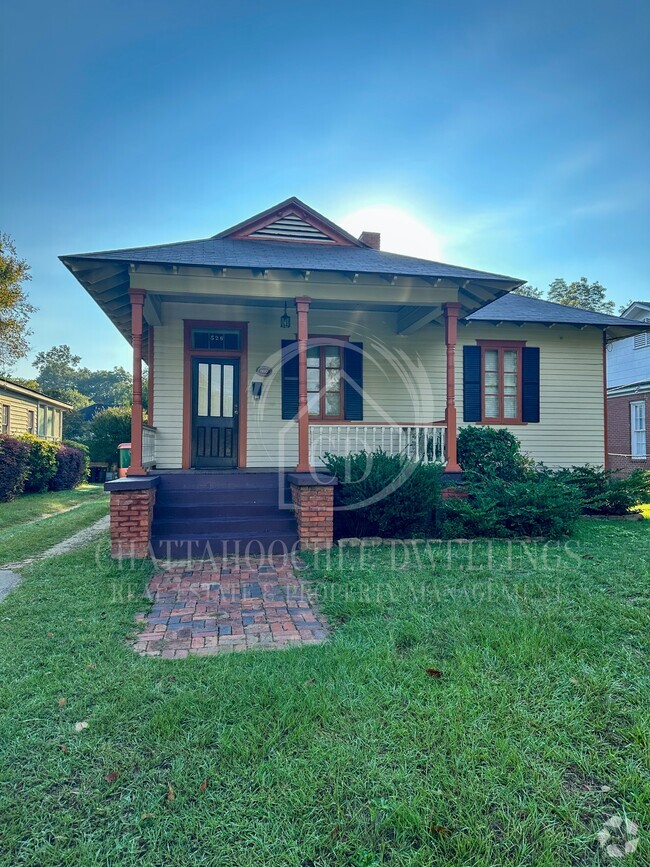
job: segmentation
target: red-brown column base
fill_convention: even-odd
[[[111,558],[116,559],[145,558],[149,556],[149,550],[151,534],[151,525],[155,500],[155,488],[141,490],[110,491],[110,524]]]
[[[301,549],[308,550],[316,550],[329,548],[333,547],[333,502],[334,488],[330,485],[298,485],[292,484],[291,488],[298,529],[298,533]]]

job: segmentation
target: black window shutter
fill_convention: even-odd
[[[535,347],[524,347],[522,351],[522,422],[540,422],[540,349]]]
[[[282,367],[281,371],[282,393],[282,419],[290,420],[297,417],[299,402],[299,392],[298,383],[299,369],[297,349],[297,340],[282,340]]]
[[[480,346],[464,346],[463,351],[463,421],[468,422],[482,422],[482,359]]]
[[[344,349],[343,357],[344,375],[344,416],[346,420],[363,421],[363,344],[351,342]]]

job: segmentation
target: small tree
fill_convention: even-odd
[[[31,332],[28,327],[29,316],[37,309],[28,302],[24,284],[31,279],[29,266],[25,260],[18,258],[14,243],[9,235],[0,232],[0,372],[4,372],[16,361],[25,356],[29,348],[27,339]]]
[[[92,420],[90,424],[90,439],[89,444],[92,461],[105,462],[112,466],[117,464],[117,449],[119,444],[123,442],[129,442],[131,437],[131,411],[129,407],[114,407],[99,412]]]
[[[523,296],[543,300],[544,296],[544,290],[532,285],[532,284],[527,283],[513,290],[514,293]]]

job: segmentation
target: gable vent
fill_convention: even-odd
[[[247,236],[252,239],[276,239],[288,241],[312,241],[331,244],[336,243],[333,239],[297,215],[290,214],[282,217],[266,226],[260,228]]]
[[[634,335],[634,349],[639,349],[644,348],[650,346],[650,336],[648,332]]]

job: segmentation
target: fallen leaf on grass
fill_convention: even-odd
[[[593,559],[593,555],[589,554],[585,554],[584,556],[583,554],[583,559]]]
[[[67,704],[67,699],[63,697],[62,697],[58,699],[58,706],[61,707],[65,707]]]
[[[96,663],[91,663],[86,666],[86,670],[92,670],[96,669],[97,665]]]
[[[426,669],[426,674],[430,676],[430,677],[441,678],[443,675],[441,671],[433,668],[428,668],[430,669]]]
[[[448,828],[444,826],[438,825],[431,825],[430,828],[430,832],[433,834],[444,837],[451,835],[452,831]]]
[[[341,831],[341,829],[340,825],[335,825],[331,832],[330,833],[329,837],[332,841],[337,839],[340,835]]]
[[[168,783],[167,792],[166,797],[167,801],[174,801],[176,796],[175,795],[175,791],[171,783]]]
[[[207,790],[208,784],[208,778],[205,778],[201,785],[200,784],[199,790],[203,792]]]
[[[80,721],[75,723],[74,727],[77,732],[81,732],[89,727],[89,725],[87,721]]]
[[[104,779],[108,782],[111,783],[115,782],[118,778],[119,777],[119,773],[115,771],[112,771],[105,775]]]
[[[50,631],[48,632],[47,633],[47,637],[50,638],[54,637],[54,633]]]
[[[303,682],[302,686],[305,687],[313,685],[317,682],[314,678],[311,678]]]
[[[149,820],[155,818],[155,814],[151,813],[143,813],[140,818],[142,822],[143,821]]]
[[[66,744],[65,743],[61,743],[60,747],[61,751],[65,754],[69,754],[69,750]]]

